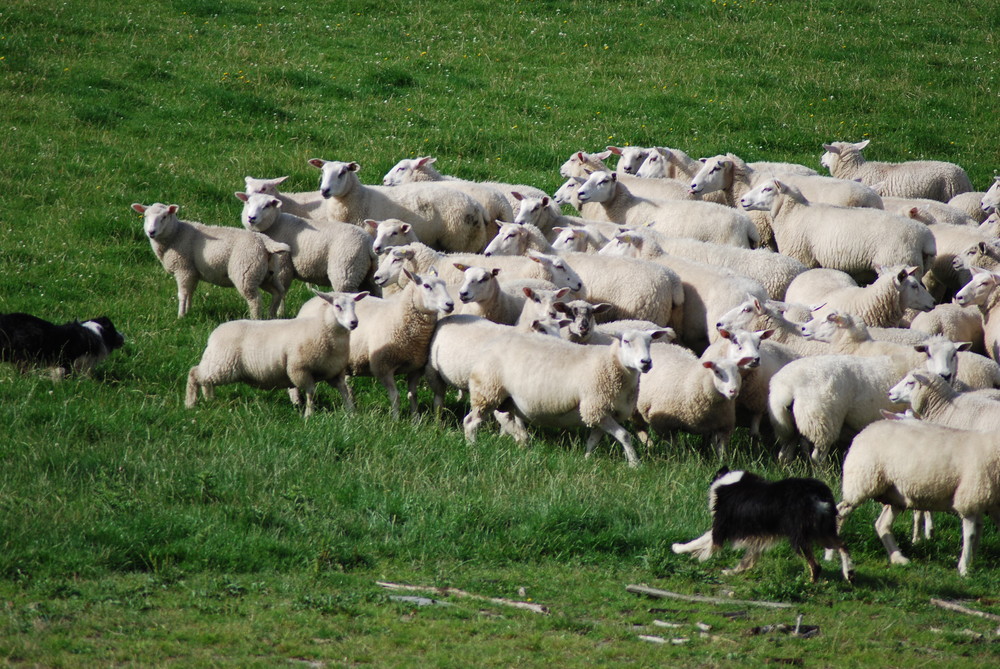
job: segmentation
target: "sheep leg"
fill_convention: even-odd
[[[476,439],[476,433],[482,421],[482,416],[483,412],[481,408],[473,406],[469,413],[463,418],[463,426],[466,439],[469,443],[474,443]]]
[[[352,412],[355,410],[355,406],[351,390],[346,381],[346,375],[340,374],[331,382],[339,391],[343,401],[345,411]]]
[[[288,393],[291,403],[298,408],[301,404],[301,395],[298,388],[294,386],[288,389]]]
[[[446,390],[446,386],[439,374],[428,366],[424,371],[425,378],[433,394],[433,407],[436,419],[440,421],[444,405],[444,401]]]
[[[974,556],[975,549],[978,543],[979,535],[978,529],[981,524],[981,515],[977,514],[972,516],[962,516],[963,543],[962,550],[958,565],[958,570],[961,576],[966,576],[970,565]]]
[[[178,318],[183,317],[189,309],[192,297],[198,282],[198,278],[197,274],[191,273],[180,272],[175,275],[178,293]]]
[[[527,446],[530,438],[524,423],[519,416],[512,412],[504,411],[498,409],[493,412],[494,417],[500,426],[501,433],[511,435],[520,446]]]
[[[623,447],[629,467],[637,467],[639,463],[638,457],[631,443],[631,436],[612,416],[608,415],[601,419],[598,427],[606,433],[618,441]],[[588,440],[586,456],[589,456],[596,445],[593,430]]]
[[[716,548],[712,540],[712,531],[710,530],[697,538],[687,543],[676,543],[672,544],[672,551],[677,554],[692,553],[701,561],[707,560],[714,552]]]
[[[269,317],[273,319],[284,312],[285,289],[271,276],[262,286],[271,296],[271,300],[269,310]]]
[[[421,376],[420,371],[412,372],[407,375],[407,395],[410,405],[410,409],[411,415],[416,416],[418,412],[417,390],[417,386]]]
[[[917,545],[921,540],[920,525],[921,518],[923,521],[923,538],[930,539],[932,534],[933,526],[933,521],[931,512],[927,511],[919,511],[913,510],[913,517],[912,543]]]
[[[755,413],[751,416],[750,427],[749,429],[751,438],[761,439],[761,435],[760,428],[763,416],[763,413]]]
[[[876,532],[888,553],[889,559],[891,564],[905,565],[909,563],[909,559],[904,556],[899,548],[895,538],[891,531],[891,527],[896,517],[904,508],[893,505],[884,505],[881,513],[874,525]]]
[[[196,405],[199,386],[198,369],[198,365],[190,368],[187,382],[185,404],[186,408],[192,408]]]
[[[826,554],[830,557],[826,557],[827,560],[831,559],[833,550],[837,550],[840,555],[842,572],[844,579],[850,583],[853,583],[854,575],[854,567],[849,553],[843,540],[838,536],[829,539],[825,542]]]
[[[400,417],[400,397],[398,389],[396,385],[394,374],[390,373],[378,375],[379,382],[383,385],[387,392],[391,407],[391,413],[393,418],[398,420]]]
[[[247,302],[251,318],[255,320],[260,320],[261,304],[261,298],[260,291],[255,287],[243,287],[238,290]]]

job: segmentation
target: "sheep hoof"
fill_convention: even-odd
[[[890,563],[897,565],[908,565],[911,561],[899,552],[895,552],[890,555]]]

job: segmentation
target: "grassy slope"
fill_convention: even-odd
[[[307,158],[357,160],[372,184],[401,156],[436,155],[443,172],[556,188],[558,166],[571,151],[613,144],[668,144],[702,156],[730,150],[748,159],[793,160],[817,166],[822,141],[870,137],[872,159],[934,158],[960,162],[983,189],[1000,162],[994,134],[997,96],[995,5],[855,2],[773,3],[513,2],[501,12],[491,3],[248,3],[220,0],[131,3],[14,2],[0,8],[0,90],[5,101],[0,146],[0,311],[29,311],[56,320],[110,314],[130,341],[95,378],[58,383],[0,368],[1,468],[0,592],[8,603],[0,647],[9,657],[47,664],[134,658],[144,662],[244,663],[294,657],[399,664],[418,651],[444,667],[471,655],[491,664],[637,660],[700,663],[790,655],[828,664],[845,657],[864,663],[975,658],[992,650],[956,633],[965,625],[988,628],[929,608],[927,597],[988,597],[997,591],[998,533],[987,531],[981,558],[967,581],[953,574],[959,533],[950,518],[909,569],[886,569],[866,508],[845,529],[858,557],[861,583],[850,591],[835,580],[808,587],[800,565],[782,548],[751,577],[719,579],[719,561],[697,566],[669,552],[669,542],[693,537],[705,527],[704,483],[716,464],[684,441],[657,444],[640,472],[625,471],[620,453],[607,444],[594,461],[582,462],[580,437],[545,434],[529,452],[496,437],[466,446],[453,420],[391,423],[382,391],[360,383],[360,414],[344,417],[330,392],[323,411],[304,425],[281,394],[230,387],[192,413],[181,407],[182,379],[215,324],[243,315],[244,305],[232,290],[201,286],[186,320],[176,322],[174,288],[151,254],[129,202],[178,202],[190,219],[236,225],[242,177],[289,175],[292,190],[313,189],[317,175]],[[786,642],[738,636],[745,627],[779,620],[758,612],[739,624],[713,618],[720,634],[737,640],[666,648],[635,643],[632,624],[650,622],[649,606],[624,594],[623,585],[639,579],[674,589],[794,601],[825,630],[819,639]],[[477,605],[425,610],[387,601],[370,583],[377,577],[454,586],[511,597],[521,585],[556,612],[543,621],[528,614],[481,615]],[[739,436],[735,465],[784,474]],[[662,617],[701,620],[698,607],[668,604]],[[291,308],[307,297],[298,286]]]

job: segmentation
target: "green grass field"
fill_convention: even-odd
[[[581,435],[540,432],[529,450],[490,433],[467,445],[459,428],[464,406],[453,397],[441,424],[429,414],[393,422],[383,390],[356,379],[359,412],[345,416],[335,393],[324,387],[317,415],[304,422],[283,394],[230,385],[192,411],[183,409],[183,382],[215,325],[246,315],[236,291],[200,284],[188,316],[178,321],[174,281],[158,265],[130,203],[178,203],[182,218],[238,226],[243,176],[289,176],[288,190],[314,190],[319,176],[307,159],[357,160],[363,182],[374,183],[403,156],[434,155],[445,174],[531,184],[551,192],[561,183],[557,167],[573,152],[611,145],[669,145],[699,157],[730,151],[746,159],[799,161],[818,169],[823,141],[871,139],[871,160],[941,159],[961,163],[981,190],[1000,166],[996,135],[998,3],[517,1],[504,6],[472,0],[441,3],[159,0],[142,3],[7,0],[0,16],[0,312],[25,311],[56,321],[110,315],[128,340],[92,377],[53,381],[0,366],[0,662],[38,666],[172,665],[179,666],[761,666],[983,666],[997,662],[996,623],[934,608],[929,598],[956,599],[1000,615],[1000,535],[988,527],[970,577],[958,577],[959,522],[942,516],[934,540],[910,548],[902,520],[897,533],[914,563],[890,568],[871,526],[874,504],[855,512],[843,530],[859,568],[856,587],[845,586],[832,566],[815,586],[786,546],[771,552],[747,575],[722,577],[735,552],[702,564],[670,552],[670,543],[699,536],[708,522],[704,491],[718,463],[692,439],[658,440],[634,471],[609,441],[585,462]],[[376,580],[439,586],[546,605],[548,616],[472,599],[442,598],[449,606],[416,606],[375,585]],[[790,602],[790,611],[642,599],[624,591],[633,582],[685,593]],[[811,474],[804,464],[782,469],[739,429],[729,464],[774,476]],[[798,613],[819,635],[749,634],[757,626],[795,622]],[[643,643],[640,634],[689,639],[679,645]],[[292,314],[310,294],[296,283],[288,301]],[[814,473],[839,489],[837,466]]]

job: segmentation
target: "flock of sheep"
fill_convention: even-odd
[[[254,319],[223,323],[211,334],[201,360],[188,374],[186,403],[189,408],[219,385],[241,382],[265,388],[285,388],[310,416],[318,381],[337,386],[348,411],[354,407],[347,376],[375,376],[388,392],[394,417],[401,412],[396,376],[406,376],[410,411],[417,411],[416,385],[426,378],[439,411],[447,388],[460,388],[471,407],[462,424],[470,442],[486,418],[523,444],[530,437],[525,424],[589,429],[588,457],[605,433],[620,443],[631,466],[639,463],[627,425],[645,442],[650,432],[699,434],[723,457],[739,415],[758,439],[773,433],[782,460],[801,452],[820,464],[838,442],[854,437],[844,464],[841,518],[867,498],[887,505],[876,526],[893,563],[906,562],[891,533],[891,522],[902,509],[958,512],[965,540],[958,570],[965,575],[986,513],[1000,528],[1000,273],[1000,177],[986,192],[976,192],[962,168],[942,161],[866,162],[866,142],[825,144],[821,162],[831,177],[794,163],[747,163],[731,153],[698,160],[672,147],[609,147],[602,153],[575,152],[560,168],[567,182],[552,196],[532,186],[461,180],[438,173],[430,156],[400,161],[377,187],[361,183],[358,162],[309,160],[322,173],[316,192],[281,193],[282,179],[246,178],[240,228],[182,221],[176,205],[135,205],[155,254],[177,282],[179,317],[185,314],[198,281],[237,287]],[[292,279],[332,288],[307,302],[294,319],[278,319]],[[271,294],[270,320],[260,320],[262,290]],[[574,207],[580,215],[564,215],[562,205]],[[603,161],[618,156],[614,172]]]

